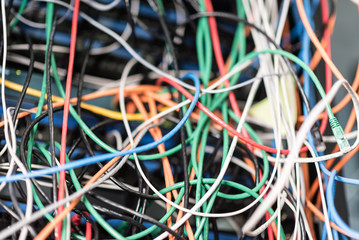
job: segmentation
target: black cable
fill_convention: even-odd
[[[38,123],[43,119],[48,116],[48,110],[44,111],[30,123],[24,131],[24,132],[21,138],[19,150],[20,152],[20,159],[22,162],[26,162],[26,158],[25,149],[27,145],[27,143],[29,139],[30,134],[34,126]],[[63,109],[63,106],[52,109],[54,110],[52,111],[55,112],[59,111]]]
[[[119,204],[108,199],[102,196],[94,194],[90,191],[91,192],[88,192],[91,196],[105,203],[118,209],[119,210],[128,214],[134,215],[138,216],[142,218],[146,221],[156,225],[163,230],[176,237],[176,239],[180,239],[185,240],[184,237],[183,237],[164,224],[149,216],[135,211]]]
[[[163,14],[160,10],[159,7],[154,0],[147,0],[149,4],[156,13],[157,13],[159,20],[161,26],[164,34],[166,44],[167,44],[169,52],[172,56],[173,66],[175,72],[175,76],[178,77],[179,76],[179,72],[178,59],[176,56],[178,54],[176,54],[172,39]]]
[[[138,200],[135,212],[141,211],[142,214],[145,214],[147,207],[147,198],[143,198],[141,196]],[[133,224],[129,225],[129,229],[127,230],[131,230],[132,235],[136,234],[138,229],[138,227],[136,226],[130,226]],[[148,193],[149,189],[149,186],[146,184],[141,188],[139,188],[139,192],[143,192],[143,190],[141,189],[145,189],[145,193]],[[135,221],[137,217],[137,222],[141,223],[142,225],[143,221],[143,218],[134,216],[132,217]]]
[[[41,187],[35,178],[31,178],[30,180],[31,180],[33,185],[36,190],[47,203],[51,203],[52,201],[50,200],[42,189]],[[39,159],[42,158],[44,158],[43,161],[44,162],[48,164],[47,160],[35,151],[33,151],[33,155]],[[27,166],[26,164],[25,167],[26,167],[29,172],[30,170]],[[51,167],[49,163],[48,167]]]
[[[213,236],[214,234],[214,240],[218,240],[220,239],[219,234],[218,225],[217,227],[217,222],[216,218],[209,218],[209,220],[212,226]]]
[[[15,232],[11,235],[11,239],[13,240],[17,240],[18,238],[16,232]],[[15,223],[15,218],[11,218],[11,225]]]
[[[92,204],[93,208],[100,212],[107,215],[109,217],[113,217],[130,223],[131,224],[135,225],[141,230],[146,230],[146,227],[142,224],[134,220],[130,217],[119,213],[109,209],[105,207],[94,204]],[[151,239],[149,235],[146,235],[145,238],[150,240]]]
[[[0,200],[0,207],[6,211],[14,220],[20,221],[21,219],[15,212]],[[28,225],[29,231],[32,237],[36,237],[37,235],[36,231],[34,229],[31,225]]]
[[[18,100],[15,107],[13,115],[13,123],[15,124],[19,110],[23,101],[30,83],[34,67],[34,61],[35,61],[34,57],[34,53],[31,39],[23,28],[22,24],[19,24],[19,28],[21,32],[24,36],[25,40],[27,43],[29,47],[29,65],[27,70],[27,74],[25,80],[24,84],[23,82],[23,87]]]
[[[96,130],[97,129],[106,125],[111,124],[118,122],[119,122],[118,120],[110,119],[106,119],[102,121],[97,123],[89,129],[92,131]],[[70,158],[78,146],[81,142],[81,140],[83,140],[82,136],[81,136],[77,138],[72,145],[69,150],[68,153],[69,158]],[[91,147],[89,144],[89,146],[91,152]],[[87,148],[86,150],[88,150]]]
[[[246,145],[238,141],[236,147],[238,151],[244,150],[249,159],[253,162],[255,170],[255,184],[258,184],[260,180],[259,179],[259,166],[257,157],[250,151]]]
[[[210,168],[213,164],[218,152],[222,145],[223,141],[223,131],[221,131],[220,138],[216,141],[216,145],[215,145],[213,150],[209,157],[208,158],[205,162],[203,168],[203,173],[206,173]]]
[[[13,0],[9,0],[8,3],[7,7],[5,4],[6,11],[5,9],[5,16],[6,16],[10,16],[10,10],[14,9],[13,8]],[[10,26],[11,19],[9,18],[11,17],[9,17],[5,20],[7,20],[6,23],[7,27],[7,31],[10,32],[9,30]]]
[[[307,235],[305,229],[304,222],[302,214],[299,214],[299,222],[301,233],[302,239],[307,239]],[[293,196],[291,192],[290,192],[288,188],[285,187],[284,190],[288,196],[293,205],[294,208],[296,208],[296,200]]]
[[[143,191],[143,189],[147,189],[147,193],[148,191],[148,186],[145,182],[144,184],[142,177],[139,172],[136,165],[133,166],[133,167],[136,172],[138,180],[138,185],[139,193],[142,193]],[[147,199],[144,199],[140,196],[137,201],[137,205],[135,209],[136,212],[140,212],[141,206],[147,207],[146,206],[147,201],[142,201]],[[135,227],[133,228],[132,229],[132,234],[135,234],[137,230],[137,228]],[[138,219],[139,222],[142,222],[142,218],[140,216]],[[133,216],[134,219],[136,219],[136,216]],[[144,165],[140,163],[142,166]]]
[[[75,231],[76,233],[80,235],[85,236],[84,232],[80,229],[80,227],[74,224],[75,223],[71,221],[71,226]]]
[[[146,198],[142,198],[143,204],[142,202],[141,213],[144,214],[145,214],[147,209],[147,205],[148,199]],[[145,193],[148,194],[149,190],[149,187],[146,183],[145,189]],[[139,218],[138,222],[139,221],[141,223],[143,222],[143,218]]]
[[[141,28],[151,35],[154,39],[155,40],[162,42],[164,41],[163,37],[158,33],[156,32],[152,29],[145,23],[139,18],[137,16],[133,16],[133,17],[136,21],[136,24]]]
[[[90,42],[88,46],[85,51],[85,55],[83,61],[82,60],[83,63],[81,69],[78,86],[77,92],[77,96],[78,102],[76,108],[77,113],[80,118],[82,118],[81,104],[82,100],[82,94],[84,82],[84,77],[89,58],[90,54],[90,51],[92,47],[94,39],[91,38]],[[94,151],[93,153],[92,149],[83,129],[81,128],[79,129],[81,138],[82,139],[86,149],[92,157],[93,155],[94,157]],[[84,166],[83,169],[82,173],[85,173],[89,167],[90,166]],[[82,174],[79,178],[80,179],[82,178]],[[70,158],[70,153],[69,156]]]
[[[91,39],[89,44],[85,51],[85,55],[83,60],[82,63],[83,63],[81,69],[78,86],[77,92],[77,96],[78,102],[76,108],[77,113],[81,119],[82,117],[81,105],[82,101],[82,94],[84,82],[84,77],[86,69],[90,54],[90,51],[92,47],[94,39]],[[90,154],[90,155],[94,155],[94,154],[85,134],[84,130],[81,127],[80,129],[80,133],[84,144],[87,150]]]
[[[50,150],[51,164],[52,166],[56,166],[55,155],[55,147],[54,124],[53,107],[52,94],[52,90],[50,74],[50,65],[52,50],[53,42],[55,33],[56,25],[56,18],[57,14],[56,13],[57,11],[55,10],[54,18],[52,26],[50,31],[50,35],[48,41],[48,45],[46,57],[45,67],[46,89],[47,98],[48,116],[48,122],[49,144]],[[52,189],[52,193],[53,201],[55,202],[57,198],[57,182],[56,173],[52,174],[52,182],[53,186]]]
[[[135,25],[131,10],[131,1],[129,0],[124,0],[127,13],[127,17],[128,21],[130,24],[132,30],[131,34],[130,39],[133,45],[136,45],[136,40]]]

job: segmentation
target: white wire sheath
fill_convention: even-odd
[[[257,223],[262,217],[267,209],[273,204],[287,182],[290,174],[293,168],[295,162],[294,159],[296,158],[309,130],[316,120],[318,115],[322,112],[325,106],[325,102],[326,101],[322,100],[313,108],[308,117],[299,130],[296,136],[295,143],[290,153],[287,158],[282,171],[281,178],[276,182],[272,191],[268,194],[266,198],[258,207],[252,215],[248,220],[243,227],[243,232],[245,233],[250,231]],[[345,80],[340,80],[335,83],[330,91],[327,96],[327,101],[330,102],[334,97],[336,93],[339,89],[343,84],[353,98],[353,102],[357,117],[359,113],[359,107],[358,98],[355,94],[348,82]],[[358,137],[354,145],[355,147],[358,141]],[[353,146],[350,148],[353,149]]]

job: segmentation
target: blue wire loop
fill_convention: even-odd
[[[346,224],[342,219],[338,213],[335,207],[334,201],[335,189],[335,179],[337,172],[336,170],[333,170],[330,174],[326,192],[326,195],[328,207],[328,211],[330,214],[330,220],[334,222],[337,225],[351,237],[357,239],[359,239],[359,233],[358,231],[353,229]]]
[[[194,109],[199,99],[200,93],[200,79],[196,75],[192,73],[187,73],[181,80],[185,79],[189,79],[193,80],[195,87],[195,92],[193,100],[189,106],[186,112],[183,117],[176,126],[159,140],[154,142],[124,151],[119,151],[119,152],[103,154],[91,157],[83,158],[63,165],[51,167],[44,169],[31,171],[26,174],[21,173],[8,176],[9,177],[4,176],[0,177],[0,183],[5,183],[13,182],[29,178],[41,177],[45,175],[50,175],[58,172],[81,167],[104,161],[109,160],[115,157],[129,155],[134,153],[138,153],[150,150],[155,148],[159,145],[172,138],[180,129],[185,123]]]

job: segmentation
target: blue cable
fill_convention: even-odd
[[[334,222],[345,232],[351,237],[357,239],[359,239],[359,232],[349,227],[342,219],[338,213],[335,207],[334,201],[335,189],[335,177],[338,171],[334,170],[330,173],[326,194],[328,207],[328,211],[330,211],[333,222]]]
[[[111,159],[115,157],[129,155],[134,153],[138,153],[152,149],[163,143],[173,137],[177,133],[187,120],[192,112],[199,99],[200,91],[200,80],[194,73],[190,73],[186,75],[181,79],[190,79],[194,81],[195,87],[195,93],[194,98],[184,116],[176,126],[159,140],[148,144],[124,151],[117,152],[104,154],[97,156],[80,159],[63,165],[57,166],[52,167],[44,169],[31,171],[26,174],[15,174],[8,177],[4,176],[0,178],[0,183],[7,182],[5,183],[13,182],[21,180],[28,178],[33,178],[40,177],[46,175],[50,175],[58,172],[81,167],[104,161]]]
[[[344,240],[348,240],[347,236],[343,234],[340,232],[339,233],[340,237]]]
[[[343,182],[343,183],[355,185],[359,186],[359,179],[354,179],[340,176],[336,175],[335,174],[334,179],[337,181]],[[325,175],[329,177],[331,174],[331,172],[326,168],[324,163],[320,162],[319,164],[322,171]]]

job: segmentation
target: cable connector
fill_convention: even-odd
[[[330,118],[329,121],[332,131],[342,153],[346,153],[350,151],[350,147],[349,143],[339,122],[336,117],[332,117],[334,118]]]
[[[322,135],[320,131],[319,127],[317,123],[315,123],[311,129],[311,133],[313,137],[315,147],[318,152],[324,152],[326,148],[326,147],[323,140]]]

